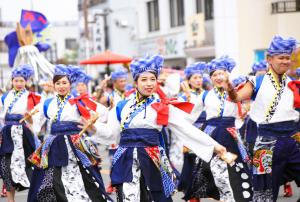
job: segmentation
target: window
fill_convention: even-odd
[[[213,19],[214,15],[213,14],[213,0],[205,0],[205,6],[204,4],[205,8],[205,20],[208,20]]]
[[[65,48],[71,50],[76,50],[77,48],[77,44],[76,39],[72,38],[68,38],[66,39],[65,40]]]
[[[181,26],[185,24],[184,19],[184,5],[183,0],[170,0],[170,11],[171,27]]]
[[[203,0],[196,0],[196,13],[202,13],[203,12],[202,1]]]
[[[155,31],[159,30],[159,13],[158,4],[158,0],[152,0],[154,1],[147,2],[148,19],[148,24],[149,32]]]

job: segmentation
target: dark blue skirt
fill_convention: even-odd
[[[65,136],[67,136],[68,143],[70,144],[71,148],[77,159],[77,163],[84,183],[84,187],[86,192],[91,200],[96,202],[101,201],[111,201],[110,197],[106,193],[102,177],[99,170],[98,166],[96,165],[87,164],[88,159],[82,157],[87,156],[83,153],[80,153],[73,143],[72,139],[72,135],[77,135],[81,129],[78,127],[78,123],[74,122],[58,122],[51,125],[51,135],[55,136],[54,140],[50,143],[48,157],[48,167],[44,169],[35,167],[31,181],[31,184],[28,196],[28,202],[36,202],[46,200],[47,197],[56,201],[68,201],[65,192],[63,184],[61,180],[62,171],[62,167],[67,166],[68,164],[68,151],[67,146],[65,140]]]

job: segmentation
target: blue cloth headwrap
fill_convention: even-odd
[[[120,78],[124,78],[126,79],[128,78],[128,74],[127,69],[124,68],[124,67],[120,67],[118,68],[114,71],[111,73],[111,80],[114,81]]]
[[[229,56],[222,56],[222,57],[214,59],[209,63],[208,63],[207,67],[209,74],[217,70],[224,70],[230,72],[231,72],[234,67],[235,67],[236,63],[233,59],[228,57]]]
[[[16,77],[22,77],[26,80],[27,80],[34,74],[34,70],[33,70],[32,66],[25,64],[14,68],[12,72],[12,79]]]
[[[243,83],[247,81],[247,77],[244,76],[240,76],[232,80],[232,82],[234,86],[235,87],[242,83]]]
[[[293,51],[296,47],[296,43],[297,43],[296,39],[295,39],[291,37],[287,39],[286,40],[281,37],[277,35],[273,38],[273,39],[268,50],[267,51],[267,55],[274,56],[272,55],[287,54],[291,55]]]
[[[76,73],[77,75],[76,84],[79,83],[86,83],[84,84],[88,85],[89,81],[92,80],[92,77],[86,74],[84,70],[83,69],[79,69],[81,70]]]
[[[201,76],[204,72],[206,68],[206,63],[204,62],[196,62],[198,63],[194,63],[186,67],[184,71],[186,78],[188,78],[192,76],[194,74],[201,74]]]
[[[80,67],[76,66],[68,65],[68,66],[61,64],[55,65],[54,76],[57,75],[67,76],[67,77],[71,83],[77,82],[76,81],[77,79],[81,77],[82,73],[82,69]]]
[[[135,80],[141,73],[146,72],[152,72],[157,76],[159,75],[164,61],[164,58],[160,55],[152,55],[154,56],[138,59],[140,60],[135,60],[130,64],[130,68],[132,75],[134,79]]]
[[[257,62],[252,65],[252,69],[253,73],[256,73],[258,71],[267,71],[267,63],[264,59],[263,61]]]
[[[299,78],[300,76],[300,68],[297,68],[296,70],[296,74]]]

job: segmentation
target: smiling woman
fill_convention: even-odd
[[[207,135],[191,125],[189,117],[181,110],[173,106],[169,105],[166,97],[156,85],[157,79],[163,64],[163,57],[158,54],[153,56],[139,59],[132,62],[130,67],[137,89],[136,97],[132,96],[127,100],[121,101],[110,111],[107,124],[101,124],[100,136],[114,140],[120,144],[113,158],[111,172],[111,181],[113,186],[117,187],[117,200],[121,202],[130,201],[167,201],[172,201],[171,195],[176,191],[177,180],[174,172],[166,155],[164,148],[160,142],[163,125],[167,125],[179,139],[205,161],[209,161],[214,151],[219,154],[225,153],[226,149],[218,144]],[[190,103],[179,103],[185,105],[187,111],[192,108]]]
[[[102,178],[98,168],[100,157],[95,145],[91,140],[91,136],[98,137],[99,123],[107,120],[107,109],[100,104],[96,103],[86,94],[82,94],[77,97],[73,97],[70,92],[71,88],[71,84],[78,80],[82,76],[86,77],[82,69],[78,67],[61,65],[56,65],[53,80],[54,86],[57,96],[46,100],[36,107],[39,112],[33,116],[32,128],[35,134],[39,133],[46,120],[51,123],[51,130],[50,134],[31,156],[30,160],[35,166],[33,178],[28,197],[28,202],[39,201],[39,202],[50,201],[112,201],[106,194],[104,187]],[[93,118],[99,116],[98,120]],[[83,128],[87,130],[82,132]]]

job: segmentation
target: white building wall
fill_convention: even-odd
[[[239,73],[240,60],[238,60],[239,54],[239,45],[238,20],[239,22],[238,9],[237,4],[238,0],[214,0],[214,29],[215,43],[216,57],[219,57],[223,55],[227,55],[235,59],[237,63],[237,67],[233,71],[233,77]]]

